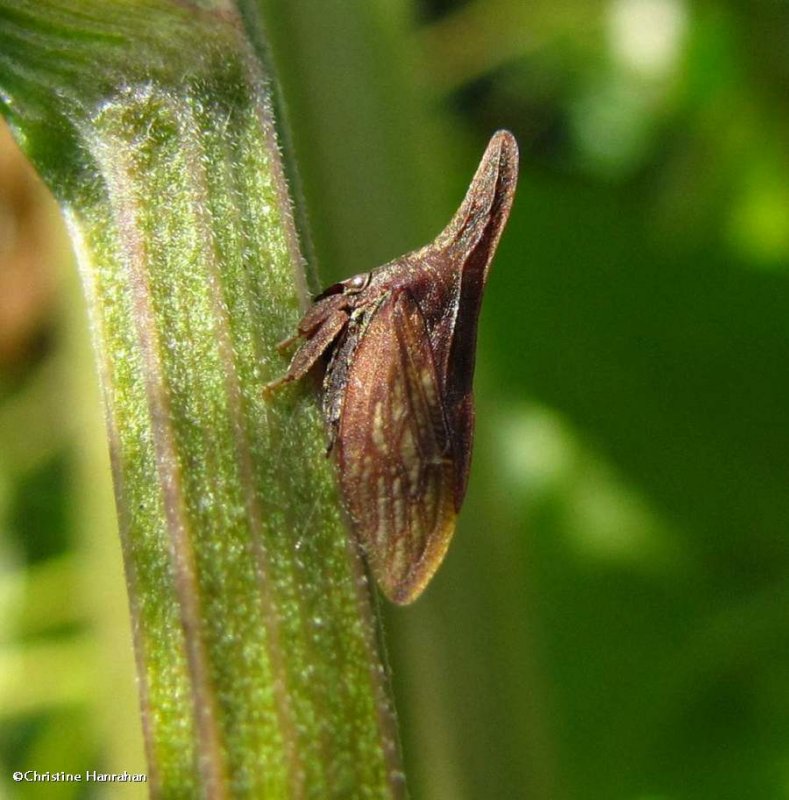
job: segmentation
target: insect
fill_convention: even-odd
[[[322,403],[329,434],[329,450],[335,454],[342,494],[353,532],[364,549],[370,568],[384,594],[396,604],[410,604],[424,590],[446,553],[467,486],[474,424],[472,388],[478,317],[490,265],[511,208],[517,176],[519,152],[513,135],[499,130],[490,141],[461,206],[443,232],[431,244],[400,257],[368,273],[360,274],[324,289],[299,323],[296,335],[281,346],[303,339],[285,375],[267,386],[269,390],[319,369],[323,370]]]

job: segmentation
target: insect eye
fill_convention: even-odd
[[[366,287],[370,280],[370,273],[361,273],[347,280],[345,283],[346,288],[353,291],[360,291]]]

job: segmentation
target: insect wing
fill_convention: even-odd
[[[342,490],[355,531],[365,549],[375,577],[387,598],[402,605],[415,600],[441,563],[454,530],[456,514],[453,497],[453,469],[450,440],[441,391],[423,315],[409,291],[400,291],[378,305],[365,325],[349,372],[336,444]]]

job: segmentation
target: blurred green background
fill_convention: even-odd
[[[424,597],[413,608],[384,610],[410,790],[414,798],[488,798],[677,800],[684,798],[789,798],[789,405],[789,48],[789,5],[771,2],[632,0],[548,2],[544,0],[262,0],[310,229],[321,284],[371,268],[431,239],[455,210],[491,132],[506,126],[521,146],[521,178],[515,206],[491,275],[482,317],[476,386],[478,425],[469,494],[448,559]],[[98,402],[76,277],[55,210],[4,134],[0,149],[0,796],[18,796],[9,776],[14,769],[142,771],[127,613]],[[57,789],[58,798],[99,796],[73,785]],[[116,786],[108,797],[137,796]]]

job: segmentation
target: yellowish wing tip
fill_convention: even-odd
[[[376,579],[381,590],[388,600],[397,605],[407,605],[413,603],[424,591],[443,561],[454,533],[457,519],[457,515],[454,511],[445,515],[441,524],[429,537],[429,543],[421,559],[408,572],[404,579],[397,581],[391,581],[392,576],[388,574],[375,574]]]

